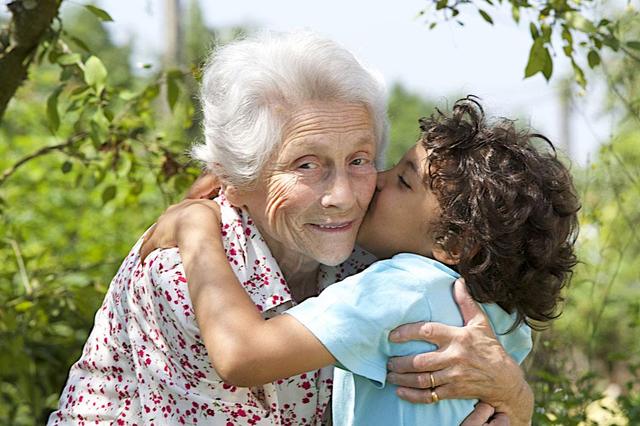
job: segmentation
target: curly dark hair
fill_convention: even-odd
[[[471,295],[478,302],[499,304],[505,311],[518,313],[513,328],[524,322],[536,329],[543,328],[543,323],[559,317],[562,290],[577,262],[573,249],[578,229],[577,213],[580,205],[570,172],[558,158],[552,143],[542,135],[516,129],[515,122],[504,118],[488,123],[477,97],[471,95],[456,102],[450,116],[438,110],[432,116],[419,120],[422,133],[420,141],[428,153],[428,175],[424,177],[440,203],[442,215],[435,227],[434,242],[459,260],[457,270],[465,279]],[[535,141],[546,141],[546,150],[536,148]]]

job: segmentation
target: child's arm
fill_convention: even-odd
[[[254,386],[316,369],[334,363],[335,359],[316,337],[294,318],[288,315],[281,315],[265,322],[229,265],[221,239],[219,205],[209,201],[198,201],[181,210],[175,231],[175,241],[179,247],[185,271],[189,284],[189,291],[202,337],[212,363],[221,378],[227,382],[239,386]]]

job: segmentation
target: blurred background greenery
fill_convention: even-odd
[[[189,145],[201,136],[196,91],[200,64],[211,47],[246,33],[242,28],[207,28],[196,1],[192,1],[183,17],[184,43],[180,59],[166,60],[164,69],[142,74],[130,66],[131,45],[115,45],[103,25],[110,20],[108,11],[79,5],[54,20],[33,53],[29,75],[14,96],[1,120],[0,143],[0,307],[0,424],[43,424],[56,405],[70,365],[78,358],[110,280],[133,243],[168,205],[180,199],[200,169],[184,155]],[[627,425],[640,424],[640,265],[640,42],[640,21],[635,11],[622,10],[601,27],[616,23],[610,39],[576,48],[573,55],[589,55],[590,79],[603,79],[610,89],[609,106],[623,111],[614,133],[590,164],[572,167],[583,202],[578,248],[580,261],[567,292],[564,314],[546,331],[535,335],[535,349],[524,365],[537,398],[534,424],[614,424]],[[436,103],[397,84],[391,87],[389,107],[392,129],[387,164],[393,164],[418,137],[417,118],[431,113]],[[544,23],[554,10],[550,9],[534,18],[540,40],[532,33],[531,72],[548,73],[547,56],[536,51],[536,41],[546,49],[554,42]],[[599,35],[577,17],[564,14],[565,21],[574,20],[569,28]],[[455,5],[439,0],[435,8],[457,17]],[[606,70],[592,56],[609,46]],[[25,9],[37,7],[35,1],[13,1]],[[573,76],[579,85],[587,84],[581,69]],[[11,41],[3,37],[1,47],[6,51]]]

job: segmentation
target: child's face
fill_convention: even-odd
[[[434,251],[432,239],[432,229],[440,214],[440,207],[435,195],[424,181],[428,166],[427,153],[421,144],[417,143],[405,153],[404,157],[392,169],[379,173],[375,192],[358,234],[358,244],[380,258],[388,258],[398,253],[405,252],[420,254],[429,257],[440,257]]]

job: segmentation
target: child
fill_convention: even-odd
[[[561,290],[576,261],[573,251],[579,205],[569,172],[553,154],[533,147],[535,137],[552,144],[542,136],[517,131],[510,120],[488,124],[478,103],[472,96],[455,103],[451,117],[439,112],[428,119],[420,119],[421,138],[394,168],[379,174],[376,191],[358,235],[358,243],[381,260],[362,272],[335,284],[276,318],[264,321],[248,303],[246,313],[238,314],[237,304],[224,314],[226,341],[243,349],[223,348],[234,363],[215,366],[220,376],[235,385],[250,386],[273,380],[274,370],[282,378],[335,363],[333,420],[336,425],[351,424],[374,425],[408,424],[457,425],[473,410],[474,400],[448,400],[433,404],[412,404],[396,397],[394,386],[385,386],[387,358],[433,351],[436,347],[426,342],[389,343],[388,333],[399,325],[423,320],[462,326],[462,319],[450,292],[452,284],[458,276],[465,278],[471,295],[482,304],[503,347],[520,363],[531,349],[529,325],[555,318]],[[223,292],[236,292],[239,302],[243,295],[239,285],[220,284],[222,263],[210,267],[217,275],[216,283]],[[188,275],[196,270],[187,266],[196,253],[181,252]],[[433,402],[438,402],[437,383],[433,383]],[[224,280],[234,281],[233,273],[229,271]],[[217,321],[210,315],[197,321]],[[199,263],[197,268],[207,268],[207,263]]]

